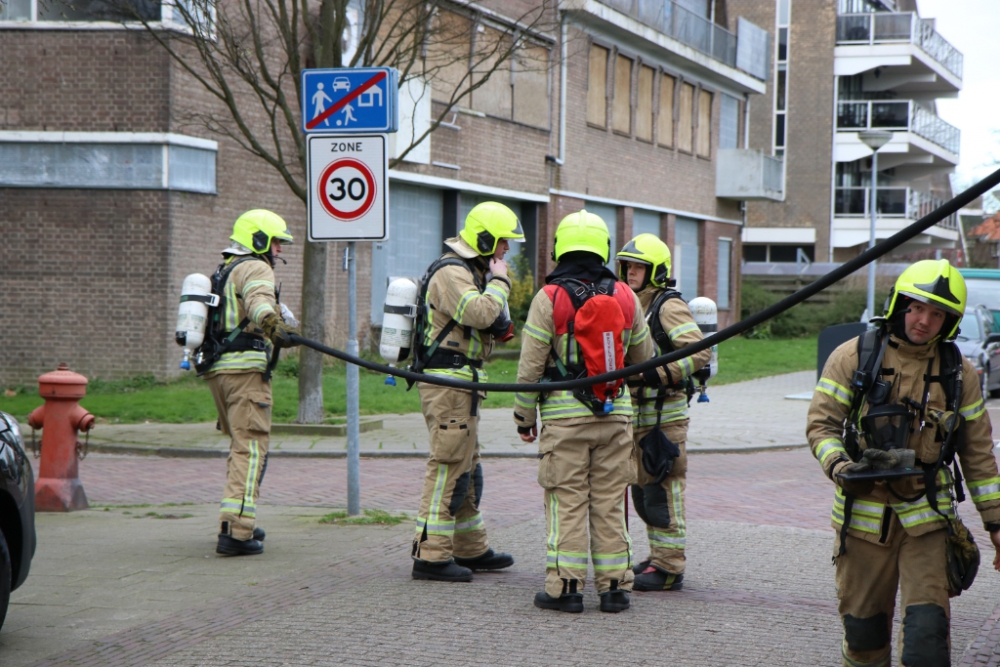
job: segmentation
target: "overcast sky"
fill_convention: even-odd
[[[1000,56],[1000,2],[996,0],[918,0],[919,13],[923,18],[935,18],[937,32],[964,54],[963,86],[957,99],[938,101],[938,113],[944,120],[961,129],[961,157],[953,182],[957,191],[984,177],[1000,166]]]

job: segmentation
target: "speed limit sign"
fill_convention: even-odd
[[[309,135],[308,140],[309,222],[309,241],[386,240],[388,231],[386,174],[387,173],[385,135]]]

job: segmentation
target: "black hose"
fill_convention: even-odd
[[[682,359],[732,338],[791,308],[896,248],[926,229],[958,211],[1000,183],[1000,169],[994,172],[927,215],[805,287],[763,310],[710,336],[676,351],[615,371],[595,376],[564,381],[528,384],[504,383],[479,383],[422,373],[416,373],[365,360],[300,336],[292,335],[292,340],[320,352],[371,370],[429,384],[467,390],[510,392],[547,392],[573,389],[626,378]]]

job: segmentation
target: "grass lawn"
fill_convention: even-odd
[[[94,381],[88,386],[87,397],[80,403],[96,416],[112,423],[134,423],[148,421],[170,423],[208,422],[217,419],[214,404],[206,385],[191,373],[167,383],[159,383],[150,377],[119,381]],[[720,346],[719,355],[720,373],[710,384],[719,385],[789,372],[814,369],[816,362],[816,337],[798,339],[766,340],[731,339]],[[384,384],[385,376],[361,368],[360,377],[360,409],[362,415],[417,412],[420,408],[417,390],[406,391],[405,381],[400,380],[395,387]],[[297,363],[293,360],[280,362],[272,382],[274,401],[273,419],[278,423],[293,421],[297,415]],[[324,370],[324,405],[331,418],[345,413],[346,389],[344,365],[338,361]],[[37,393],[37,385],[25,385],[0,392],[0,410],[11,413],[24,424],[29,412],[43,402]],[[503,359],[488,363],[487,368],[491,382],[512,382],[516,381],[517,361]],[[513,407],[513,393],[491,393],[483,404],[487,408]]]

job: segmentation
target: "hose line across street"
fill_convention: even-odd
[[[723,342],[752,328],[795,306],[896,248],[938,222],[955,213],[1000,183],[999,169],[925,216],[791,295],[755,314],[682,349],[618,370],[594,376],[569,380],[528,384],[506,383],[479,383],[405,370],[369,361],[297,335],[292,336],[293,341],[328,355],[367,369],[418,382],[460,389],[501,392],[549,392],[559,390],[569,390],[630,377],[679,360]]]

